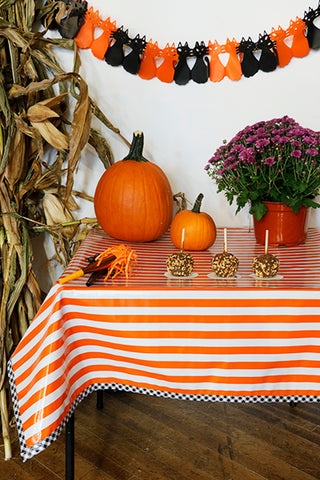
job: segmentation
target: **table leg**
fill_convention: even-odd
[[[74,415],[73,413],[66,425],[65,449],[65,480],[74,480]]]
[[[103,409],[103,390],[98,390],[97,393],[97,399],[96,408],[99,409]]]

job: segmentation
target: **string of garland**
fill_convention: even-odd
[[[298,17],[291,21],[287,29],[280,27],[259,35],[257,41],[253,41],[251,37],[242,39],[239,43],[235,39],[227,40],[225,44],[220,44],[216,41],[206,44],[202,41],[196,42],[193,48],[189,47],[188,43],[179,42],[178,46],[166,44],[164,48],[160,48],[157,41],[147,40],[145,36],[136,35],[132,39],[122,25],[118,28],[115,21],[101,19],[98,10],[94,11],[92,6],[88,10],[87,1],[63,0],[68,7],[67,15],[58,23],[53,22],[48,28],[57,28],[62,36],[66,38],[74,38],[77,45],[80,49],[91,49],[94,56],[112,66],[121,66],[128,72],[144,79],[151,79],[156,77],[163,82],[169,83],[174,82],[179,85],[185,85],[191,80],[200,84],[210,81],[218,82],[227,77],[232,80],[239,80],[242,76],[251,77],[259,71],[272,72],[278,67],[285,67],[294,56],[300,58],[307,55],[311,49],[320,49],[320,29],[315,25],[315,21],[320,15],[320,0],[318,6],[314,9],[310,7],[304,14],[303,18]],[[221,61],[219,55],[223,53],[229,54],[226,66]],[[194,64],[191,68],[188,61],[191,58],[195,58]],[[96,37],[94,32],[98,28],[102,33]]]

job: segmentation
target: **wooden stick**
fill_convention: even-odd
[[[183,252],[184,246],[185,231],[184,227],[182,230],[181,245],[181,252]]]
[[[269,230],[266,230],[265,233],[265,254],[269,253],[268,252],[268,240]]]

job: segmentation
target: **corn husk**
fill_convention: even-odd
[[[4,175],[12,188],[21,179],[25,169],[25,136],[21,130],[15,129],[11,143],[11,147],[10,149]]]
[[[31,125],[34,127],[44,140],[59,151],[64,152],[68,151],[68,140],[67,136],[60,131],[49,121],[45,120],[45,121],[38,122],[30,121]]]
[[[0,406],[1,418],[2,430],[2,434],[4,445],[5,456],[5,460],[9,460],[12,456],[10,437],[9,428],[9,418],[7,406],[6,389],[3,387],[0,391]]]
[[[43,199],[43,207],[47,225],[55,226],[58,225],[63,228],[63,234],[69,239],[73,238],[75,231],[74,225],[69,226],[68,224],[76,221],[71,212],[67,207],[56,194],[46,192]]]
[[[41,102],[39,102],[29,108],[27,114],[28,119],[31,123],[37,123],[46,121],[51,119],[52,118],[59,118],[59,114],[53,110],[49,107],[45,105]]]
[[[36,30],[38,25],[48,26],[54,19],[58,22],[65,16],[67,7],[65,2],[25,0],[0,0],[0,61],[1,65],[0,82],[0,277],[1,283],[0,314],[0,412],[6,460],[11,457],[9,424],[12,413],[7,404],[8,397],[6,371],[6,362],[37,312],[45,293],[41,292],[36,273],[33,268],[34,253],[31,240],[34,235],[49,235],[53,243],[58,261],[64,266],[68,263],[90,228],[97,224],[96,219],[75,219],[72,212],[78,208],[76,197],[90,201],[94,200],[84,192],[74,192],[74,173],[81,159],[82,150],[87,143],[91,144],[106,168],[113,163],[113,155],[108,141],[98,131],[91,128],[91,118],[93,113],[99,121],[128,145],[129,143],[89,96],[88,86],[79,73],[80,63],[75,42],[68,39],[50,38],[50,32]],[[74,67],[72,72],[64,72],[57,60],[56,52],[60,49],[74,50]]]

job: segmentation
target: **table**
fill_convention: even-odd
[[[208,251],[193,252],[195,279],[174,279],[166,277],[166,258],[177,251],[167,234],[155,242],[130,245],[138,254],[138,262],[130,279],[119,277],[106,283],[101,279],[89,288],[85,285],[87,276],[62,285],[55,283],[32,323],[8,363],[9,378],[23,461],[47,448],[59,435],[81,400],[91,392],[106,389],[122,390],[187,400],[250,402],[311,402],[320,400],[320,230],[310,227],[306,243],[297,247],[268,249],[280,259],[280,269],[275,279],[259,279],[252,276],[251,265],[253,257],[263,253],[264,247],[256,244],[253,231],[237,228],[228,230],[228,250],[240,259],[237,277],[229,279],[210,278],[213,254],[223,251],[223,229],[218,229],[216,242]],[[63,276],[87,265],[87,258],[121,242],[110,238],[100,229],[93,229],[83,243]]]

